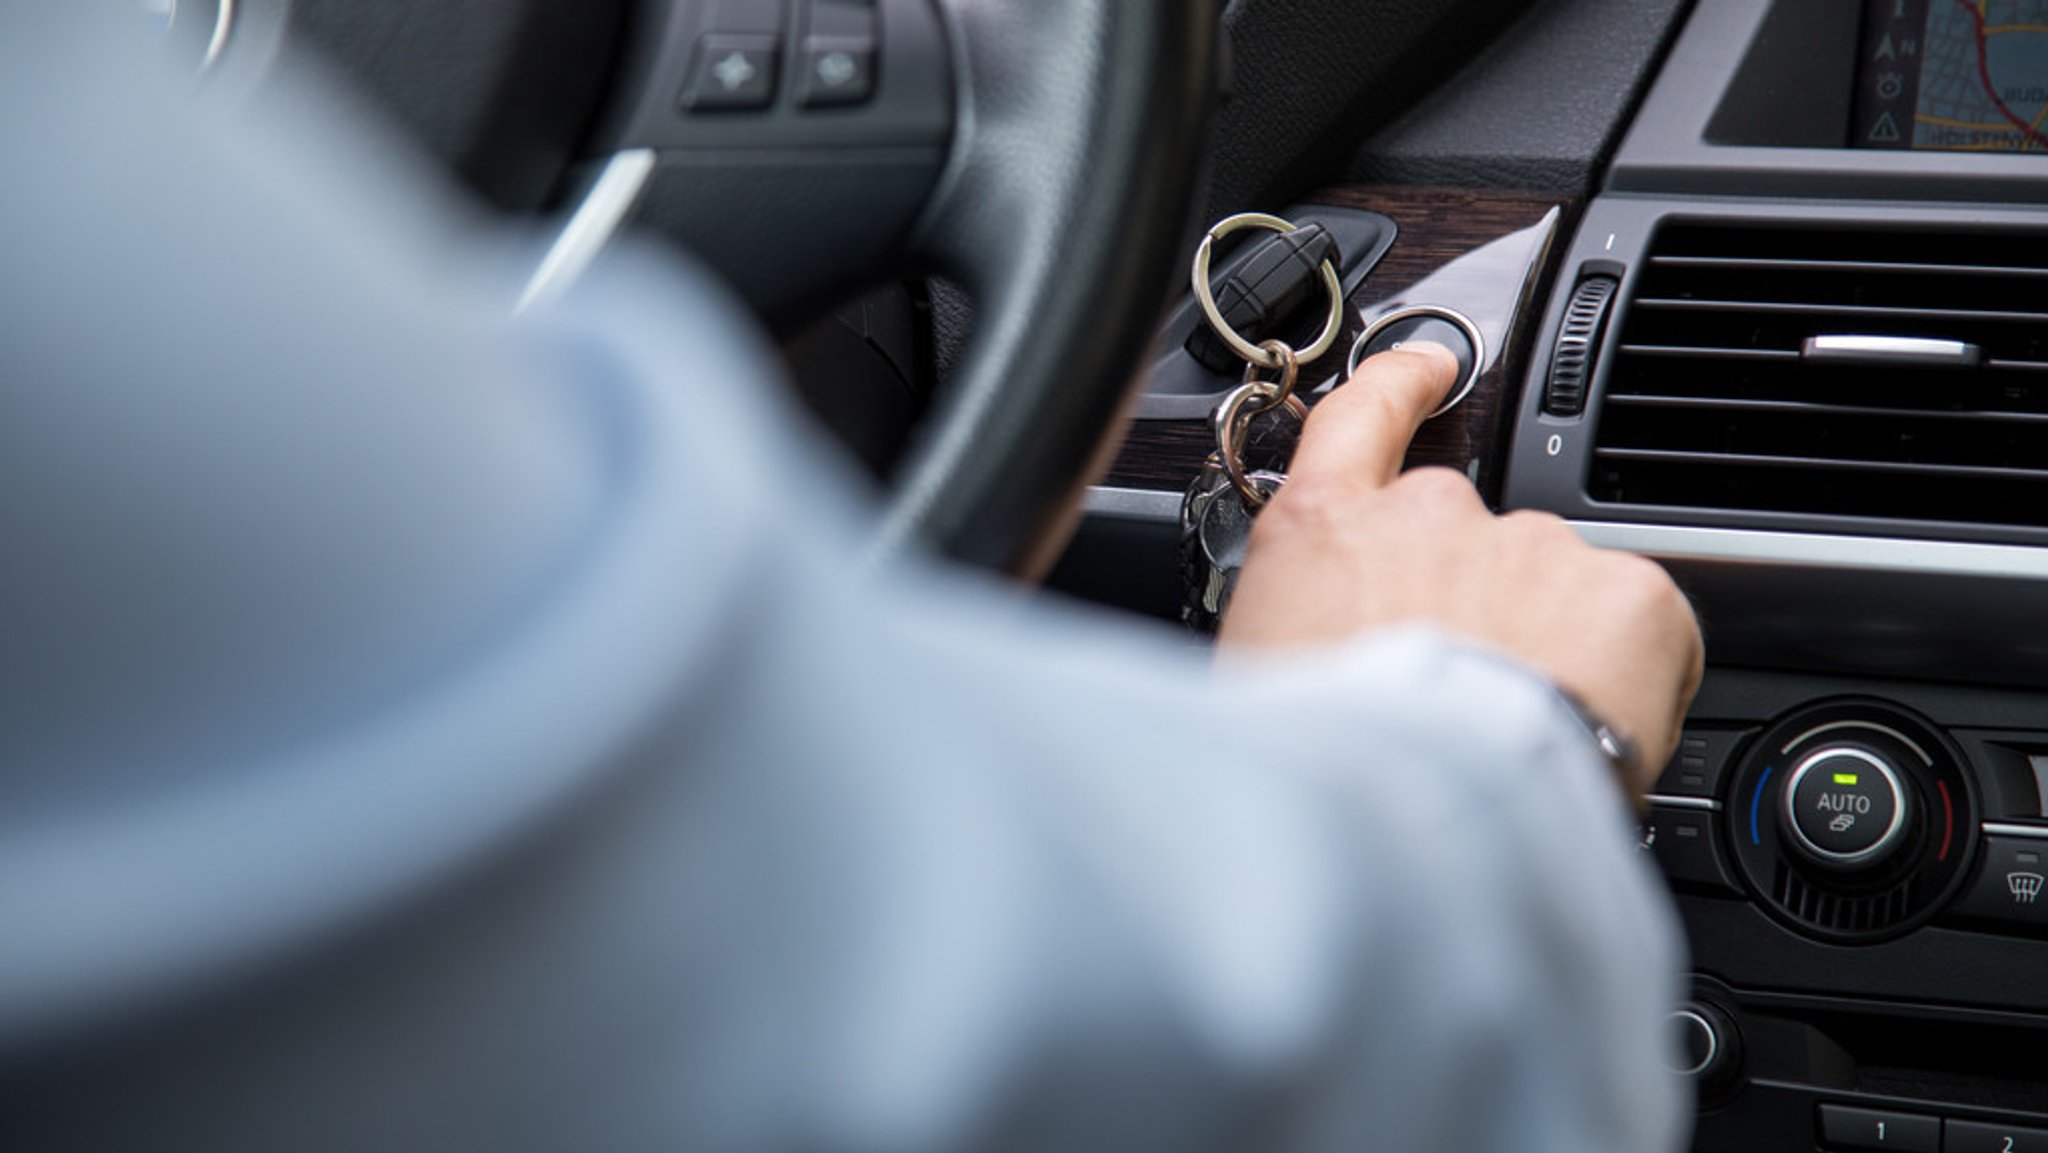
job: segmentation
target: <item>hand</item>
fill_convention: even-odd
[[[1703,644],[1692,608],[1661,567],[1639,556],[1590,548],[1558,516],[1524,511],[1492,516],[1463,475],[1437,467],[1400,473],[1409,442],[1427,415],[1441,403],[1456,375],[1455,359],[1440,346],[1418,344],[1372,357],[1353,378],[1314,407],[1284,486],[1255,522],[1241,578],[1219,633],[1225,651],[1331,643],[1370,629],[1422,621],[1502,651],[1543,673],[1638,745],[1637,779],[1621,783],[1639,797],[1670,757],[1703,668]]]

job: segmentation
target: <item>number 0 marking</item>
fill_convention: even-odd
[[[1560,456],[1563,449],[1563,440],[1561,434],[1553,434],[1548,439],[1546,446],[1547,456],[1554,457]]]

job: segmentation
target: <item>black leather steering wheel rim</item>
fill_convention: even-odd
[[[951,133],[933,138],[924,179],[936,184],[892,187],[905,170],[866,162],[841,139],[816,135],[751,167],[722,155],[717,165],[694,167],[675,140],[636,137],[634,108],[652,125],[675,124],[675,69],[614,61],[611,100],[621,130],[600,133],[616,162],[634,154],[647,166],[598,233],[608,236],[629,211],[681,241],[774,321],[782,294],[818,303],[892,275],[933,271],[963,286],[975,302],[975,331],[890,484],[875,551],[886,554],[919,544],[977,566],[1036,576],[1055,554],[1156,326],[1189,236],[1214,85],[1220,7],[1211,0],[886,0],[877,11],[903,15],[907,4],[931,4],[952,96]],[[404,49],[407,5],[387,0],[362,7],[326,40],[336,45],[382,45],[350,70],[388,80],[388,102],[422,124],[436,125],[415,81],[436,75],[433,58]],[[498,39],[521,44],[575,0],[490,0],[511,31]],[[826,216],[867,233],[846,244],[788,242]],[[516,71],[480,37],[471,71],[534,78],[542,74]],[[655,1],[640,14],[637,36],[658,44],[672,10]],[[831,173],[791,200],[770,170]],[[468,124],[506,100],[489,87],[449,118]],[[449,162],[472,168],[504,168],[483,141],[480,161],[443,149]],[[727,212],[690,198],[721,181]],[[666,170],[658,192],[640,192],[648,170]],[[583,60],[576,76],[605,74],[603,61]],[[866,210],[902,196],[901,216]],[[339,8],[338,0],[321,0],[309,13]]]
[[[887,552],[919,539],[958,561],[1029,576],[1043,570],[1062,544],[1079,493],[1098,461],[1172,285],[1197,184],[1202,140],[1214,93],[1213,70],[1219,21],[1212,5],[1184,0],[943,0],[941,7],[953,48],[957,96],[955,139],[945,174],[908,246],[912,256],[960,282],[976,300],[976,329],[932,418],[897,474],[879,544]]]

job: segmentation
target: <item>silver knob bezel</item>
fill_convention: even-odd
[[[1895,770],[1882,758],[1862,748],[1846,745],[1831,745],[1807,755],[1793,771],[1783,790],[1781,808],[1787,828],[1804,850],[1827,863],[1846,866],[1864,863],[1887,852],[1903,834],[1906,824],[1908,797],[1903,783]],[[1894,792],[1894,809],[1891,820],[1883,834],[1867,848],[1853,853],[1841,853],[1823,848],[1809,838],[1799,823],[1794,805],[1798,789],[1808,773],[1820,762],[1845,758],[1859,761],[1878,773]]]
[[[1452,390],[1450,397],[1425,419],[1434,419],[1456,407],[1470,395],[1487,366],[1486,342],[1477,324],[1461,312],[1444,306],[1424,304],[1399,308],[1376,317],[1353,343],[1347,359],[1346,379],[1355,374],[1366,346],[1386,328],[1396,323],[1410,319],[1427,318],[1445,321],[1460,329],[1472,345],[1472,366]]]
[[[1689,1007],[1672,1011],[1669,1019],[1674,1022],[1687,1022],[1697,1027],[1707,1040],[1706,1053],[1695,1063],[1687,1067],[1676,1061],[1668,1062],[1667,1069],[1680,1076],[1693,1077],[1700,1076],[1713,1066],[1720,1054],[1721,1043],[1718,1029],[1700,1012]]]

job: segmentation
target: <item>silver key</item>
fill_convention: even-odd
[[[1181,566],[1187,597],[1182,606],[1182,620],[1197,631],[1213,631],[1227,607],[1245,556],[1255,513],[1214,459],[1207,463],[1184,498],[1182,508]],[[1278,472],[1260,470],[1247,474],[1247,479],[1270,497],[1287,479]]]

